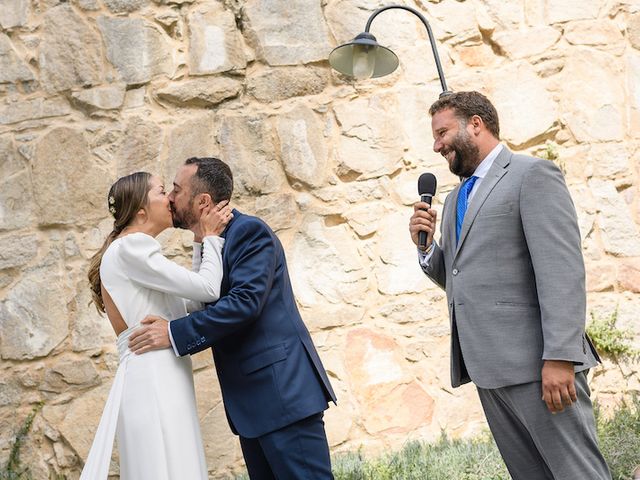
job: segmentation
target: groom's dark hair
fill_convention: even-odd
[[[193,157],[186,160],[185,165],[196,165],[197,169],[192,179],[192,197],[201,193],[208,193],[216,203],[225,200],[230,200],[233,192],[233,176],[231,170],[228,165],[218,158],[212,157]]]

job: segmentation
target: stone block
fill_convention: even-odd
[[[319,94],[327,87],[329,76],[326,69],[318,67],[289,67],[285,66],[269,69],[263,69],[253,75],[249,75],[247,79],[247,92],[259,101],[267,103],[283,100],[293,97]]]
[[[217,105],[226,100],[238,96],[242,90],[242,82],[235,79],[224,77],[207,77],[190,80],[180,83],[172,83],[156,91],[156,95],[161,101],[165,101],[183,107],[211,107]]]
[[[555,45],[560,38],[561,34],[555,27],[544,26],[520,30],[503,30],[495,33],[492,38],[508,58],[516,60],[525,58],[545,53]]]
[[[128,120],[124,130],[124,137],[120,142],[116,150],[115,155],[117,166],[118,176],[126,175],[138,171],[147,171],[151,173],[158,174],[160,170],[160,158],[159,158],[163,140],[163,129],[155,123],[142,117],[132,117]]]
[[[167,38],[161,31],[148,21],[138,18],[99,16],[97,22],[106,46],[106,55],[108,59],[118,72],[123,81],[129,84],[139,84],[146,83],[154,77],[161,74],[170,75],[174,70],[172,52]]]
[[[328,162],[328,152],[327,139],[323,133],[324,128],[323,119],[307,107],[300,106],[278,116],[277,127],[282,163],[287,176],[294,181],[300,182],[313,187],[322,186],[325,181]]]
[[[72,98],[76,106],[89,114],[101,110],[111,110],[118,109],[123,106],[125,95],[125,84],[115,84],[83,90],[72,93]]]
[[[320,3],[314,0],[299,0],[292,2],[285,0],[248,0],[243,7],[246,23],[247,34],[253,39],[258,57],[270,65],[296,65],[326,60],[328,53],[331,49],[329,34]],[[287,25],[286,29],[282,28],[283,22]]]
[[[87,143],[81,131],[65,127],[57,127],[45,134],[37,143],[36,154],[32,169],[32,179],[35,195],[36,211],[39,225],[53,225],[57,224],[78,225],[86,222],[93,223],[107,215],[106,195],[111,184],[111,175],[90,155]]]
[[[31,262],[38,254],[38,237],[32,234],[25,235],[11,235],[0,238],[0,270],[8,268],[12,268],[22,266]]]
[[[68,333],[68,323],[69,313],[67,307],[68,295],[64,290],[65,281],[62,276],[55,268],[47,267],[40,267],[27,274],[11,289],[6,298],[0,305],[0,318],[2,318],[2,329],[0,329],[0,355],[1,359],[22,360],[28,360],[46,356],[65,339]]]
[[[29,12],[29,0],[3,0],[2,7],[0,10],[0,26],[2,29],[9,30],[16,27],[20,27],[25,25],[27,21]]]
[[[223,7],[221,3],[201,5],[189,14],[188,20],[189,32],[189,71],[191,75],[204,75],[233,70],[244,69],[247,62],[242,37],[237,27],[234,15]]]
[[[35,80],[35,76],[27,65],[18,55],[12,45],[9,37],[0,32],[0,84],[9,83],[29,82]]]
[[[237,193],[254,194],[265,194],[274,193],[280,190],[286,181],[275,147],[275,135],[267,117],[255,115],[237,115],[229,114],[222,117],[218,138],[222,157],[230,166],[234,173],[235,184]]]
[[[626,257],[640,256],[640,231],[637,224],[633,220],[629,208],[616,190],[612,182],[593,179],[588,183],[592,193],[596,200],[599,212],[597,220],[605,251],[615,256]]]
[[[79,14],[68,4],[62,4],[48,10],[44,15],[42,39],[39,56],[39,64],[41,72],[41,83],[47,92],[58,92],[65,91],[77,86],[85,87],[100,83],[103,75],[102,50],[100,38]]]
[[[395,119],[400,116],[397,97],[392,94],[383,94],[367,98],[361,97],[346,103],[341,103],[334,106],[336,117],[342,133],[338,141],[336,152],[337,167],[336,172],[339,176],[361,180],[392,174],[399,169],[407,141],[402,131],[398,131]]]
[[[495,106],[501,119],[501,136],[512,145],[521,147],[540,141],[558,120],[557,105],[542,80],[528,62],[522,61],[510,64],[495,72],[492,78],[492,82],[486,87],[488,94]],[[524,116],[522,112],[528,112]]]

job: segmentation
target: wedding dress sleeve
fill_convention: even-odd
[[[192,272],[199,272],[202,261],[202,256],[203,244],[198,242],[194,241],[192,245]],[[186,307],[188,313],[201,310],[205,308],[205,303],[194,300],[189,299],[185,299],[185,303]]]
[[[202,261],[198,271],[191,271],[166,258],[161,251],[161,246],[155,238],[143,233],[134,233],[121,238],[120,256],[123,269],[132,281],[148,288],[199,302],[213,302],[219,298],[222,275],[222,247],[225,241],[221,237],[213,236],[208,236],[203,239],[203,250]]]

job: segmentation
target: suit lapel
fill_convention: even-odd
[[[456,250],[457,255],[480,209],[492,190],[507,172],[507,168],[513,154],[504,146],[502,150],[496,158],[483,180],[473,198],[464,217],[459,239]],[[455,231],[452,233],[455,235]]]

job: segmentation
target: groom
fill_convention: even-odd
[[[179,357],[212,348],[226,412],[232,431],[238,434],[250,479],[332,479],[329,451],[322,414],[336,398],[310,336],[298,312],[290,282],[283,248],[273,231],[261,220],[234,210],[232,219],[224,232],[223,266],[224,272],[221,289],[221,298],[204,309],[168,323],[160,317],[150,316],[143,320],[143,327],[130,337],[130,349],[136,353],[171,347]],[[199,240],[198,223],[200,208],[193,199],[200,193],[208,193],[214,203],[231,199],[233,187],[232,171],[224,162],[215,158],[190,158],[177,172],[170,198],[176,227],[191,229]]]

